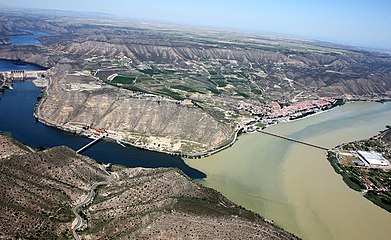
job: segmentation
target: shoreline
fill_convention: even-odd
[[[198,159],[211,156],[228,148],[232,146],[238,139],[241,134],[249,134],[259,132],[261,129],[257,127],[252,131],[244,131],[244,128],[240,128],[235,130],[231,139],[228,143],[211,150],[201,152],[189,153],[183,153],[171,151],[167,151],[149,148],[144,146],[137,145],[133,143],[106,136],[105,138],[111,141],[115,142],[120,145],[131,146],[139,149],[156,152],[162,153],[183,158]],[[45,100],[48,95],[47,90],[53,82],[49,77],[48,86],[42,90],[42,97],[38,100],[34,109],[33,116],[40,122],[45,125],[59,129],[66,132],[78,135],[78,132],[63,126],[54,124],[47,121],[42,117],[40,115],[40,107]],[[281,122],[292,122],[310,117],[315,116],[319,114],[327,112],[336,108],[341,105],[345,104],[345,101],[343,104],[337,105],[330,108],[290,120],[289,119],[285,121],[277,120],[277,124]],[[366,101],[380,102],[380,99],[367,100]],[[354,102],[350,100],[346,100],[346,102]],[[383,100],[388,102],[388,99]],[[360,99],[356,101],[361,101]],[[269,123],[266,127],[270,125]]]
[[[234,145],[234,144],[238,139],[240,135],[244,134],[248,134],[259,133],[262,129],[256,129],[252,131],[243,131],[243,127],[239,129],[235,130],[233,139],[226,144],[219,147],[218,148],[203,152],[189,153],[182,153],[166,151],[148,148],[148,147],[136,145],[132,143],[107,136],[105,137],[108,141],[112,141],[122,146],[131,146],[140,149],[144,150],[157,152],[179,157],[183,158],[194,159],[198,159],[211,156],[228,148]],[[39,108],[45,99],[47,94],[38,101],[34,110],[33,115],[39,122],[45,125],[59,129],[66,132],[78,135],[78,131],[70,129],[63,126],[50,123],[45,120],[37,114]],[[286,121],[287,123],[292,122],[314,116],[332,110],[339,106],[336,106],[329,109],[324,110],[291,120]],[[284,121],[280,121],[273,124],[277,124]],[[47,92],[45,87],[44,91]],[[270,125],[269,123],[266,127]],[[87,138],[87,136],[83,136]]]
[[[327,160],[330,162],[336,173],[342,176],[343,180],[348,187],[358,192],[362,192],[362,196],[381,208],[382,208],[391,213],[391,194],[389,194],[390,188],[390,178],[391,143],[391,126],[386,124],[385,128],[376,134],[366,138],[354,141],[346,142],[334,147],[334,151],[328,151]],[[378,154],[380,157],[381,163],[368,161],[369,160],[358,151],[365,151],[362,154],[369,152]],[[341,156],[352,156],[353,159],[341,158]],[[363,164],[356,164],[358,160]],[[359,155],[354,155],[355,153]]]
[[[351,189],[357,192],[361,192],[363,197],[365,198],[377,206],[381,208],[390,213],[391,213],[391,209],[390,205],[386,204],[379,196],[378,198],[377,192],[374,190],[368,190],[361,182],[357,180],[348,172],[347,172],[341,168],[340,164],[337,159],[337,153],[331,150],[327,152],[327,159],[336,174],[341,176],[344,183]]]

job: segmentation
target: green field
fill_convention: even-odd
[[[205,92],[200,91],[190,87],[182,85],[173,85],[175,86],[170,86],[171,88],[181,90],[188,92],[194,93],[198,93],[205,94]]]
[[[176,100],[181,100],[185,99],[185,97],[178,93],[166,88],[160,88],[162,89],[155,90],[155,92],[161,95],[164,95],[172,98]]]
[[[262,95],[262,90],[254,88],[255,89],[251,89],[251,92],[257,95]]]
[[[116,76],[111,82],[111,83],[116,84],[120,83],[121,84],[132,84],[135,79],[135,77],[131,76]]]

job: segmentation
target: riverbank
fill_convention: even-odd
[[[36,88],[32,82],[14,82],[14,89],[5,91],[0,100],[0,131],[10,132],[14,138],[23,143],[38,149],[43,149],[58,146],[68,146],[76,151],[92,141],[88,138],[64,131],[56,127],[43,124],[33,116],[34,109],[37,103],[37,99],[41,93],[41,89]],[[186,165],[180,157],[162,153],[137,148],[130,146],[125,148],[112,140],[108,141],[99,141],[91,148],[84,150],[83,155],[93,158],[102,163],[109,163],[123,165],[129,167],[140,167],[149,168],[170,167],[179,168],[191,178],[196,179],[206,178],[205,174],[197,170]]]
[[[123,136],[128,134],[128,133],[110,130],[105,130],[110,134],[105,138],[112,140],[121,144],[124,144],[138,148],[167,154],[180,157],[189,158],[202,158],[210,156],[227,149],[231,147],[237,141],[239,134],[251,133],[251,132],[260,130],[262,128],[256,127],[257,121],[245,127],[237,127],[232,134],[230,139],[228,139],[222,144],[218,147],[211,149],[207,151],[197,152],[179,152],[175,150],[165,150],[158,144],[146,144],[148,143],[136,144],[138,135],[131,136],[136,140],[132,141],[124,140]],[[34,116],[42,123],[52,127],[56,127],[60,129],[77,135],[82,134],[85,128],[90,128],[90,126],[74,125],[58,125],[48,121],[40,114],[42,105],[46,100],[48,96],[48,90],[52,86],[52,81],[50,78],[48,86],[44,91],[43,96],[37,104],[34,112]],[[333,106],[329,106],[327,110],[331,108]],[[315,114],[319,112],[314,112]],[[254,130],[250,130],[250,128]]]
[[[358,151],[375,152],[381,154],[384,159],[391,160],[391,139],[387,139],[391,136],[391,129],[388,129],[367,140],[362,140],[343,144],[337,147],[336,151],[329,151],[327,158],[333,167],[336,173],[341,175],[345,183],[353,190],[361,192],[363,196],[378,206],[390,212],[391,212],[391,172],[389,163],[388,161],[388,166],[362,166],[362,162],[354,155],[349,154]],[[342,150],[344,158],[340,157]]]
[[[387,225],[391,220],[391,214],[362,197],[362,193],[350,189],[342,179],[341,175],[335,173],[326,158],[326,151],[256,132],[242,135],[233,146],[212,156],[197,160],[185,159],[187,164],[207,174],[207,178],[199,181],[205,185],[221,192],[231,200],[272,220],[278,225],[304,239],[326,239],[345,240],[388,239],[391,233]],[[281,123],[269,126],[266,131],[326,147],[330,149],[341,143],[367,138],[384,128],[391,118],[391,103],[382,104],[371,102],[349,102],[341,106],[317,115],[285,123]]]

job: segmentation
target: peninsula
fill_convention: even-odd
[[[13,12],[2,11],[1,19],[9,24],[0,27],[0,35],[17,33],[26,28],[47,34],[39,39],[42,45],[13,45],[1,46],[0,59],[17,59],[47,67],[45,78],[49,83],[36,109],[35,116],[43,123],[79,134],[89,135],[100,129],[105,129],[107,137],[121,143],[127,143],[141,148],[190,157],[206,156],[231,145],[239,132],[253,131],[267,124],[294,119],[333,107],[342,99],[364,99],[373,100],[390,99],[391,89],[390,80],[391,58],[387,53],[365,51],[347,47],[308,40],[246,33],[234,33],[208,29],[208,37],[205,37],[205,30],[195,28],[191,30],[179,26],[153,25],[115,19],[88,16],[76,18],[64,12],[42,12],[33,14],[21,10]]]
[[[391,127],[387,125],[387,129],[381,132],[377,135],[369,139],[347,143],[337,146],[335,150],[329,151],[328,155],[328,159],[337,173],[342,175],[343,179],[349,187],[357,191],[361,191],[365,197],[379,206],[391,212],[391,134]]]

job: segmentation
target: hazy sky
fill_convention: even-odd
[[[205,26],[231,28],[276,33],[282,33],[348,44],[391,49],[391,0],[275,0],[139,0],[135,1],[131,0],[36,0],[0,0],[1,4],[9,6],[88,11],[93,11],[111,13],[130,18],[156,20],[168,22],[189,24]]]

